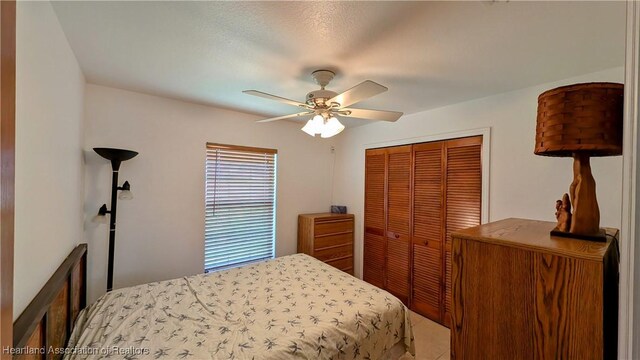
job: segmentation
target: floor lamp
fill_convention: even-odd
[[[107,223],[106,214],[110,214],[109,221],[110,226],[109,230],[109,249],[108,262],[107,285],[107,292],[111,291],[113,287],[113,272],[114,258],[115,240],[117,199],[128,200],[133,198],[130,188],[130,183],[126,180],[122,186],[118,186],[118,175],[121,162],[129,160],[138,155],[138,152],[129,150],[110,148],[94,148],[93,150],[99,155],[106,159],[111,161],[112,171],[111,208],[107,210],[107,205],[103,204],[100,208],[98,213],[94,219],[94,222]],[[121,192],[118,197],[117,192],[120,190]]]

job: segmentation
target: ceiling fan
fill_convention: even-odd
[[[349,106],[389,90],[385,87],[368,79],[340,94],[324,89],[334,77],[335,73],[329,70],[316,70],[311,75],[321,88],[307,94],[305,103],[296,101],[255,90],[245,90],[243,93],[261,97],[301,108],[302,112],[261,120],[257,122],[268,122],[308,115],[314,115],[301,130],[312,136],[320,134],[324,139],[338,134],[345,128],[335,116],[350,117],[372,120],[377,120],[393,122],[399,119],[404,114],[400,112],[351,108]]]

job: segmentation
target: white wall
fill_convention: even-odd
[[[87,163],[85,212],[86,216],[86,232],[89,245],[89,300],[93,302],[106,288],[106,276],[108,228],[88,222],[101,204],[109,202],[111,175],[110,164],[93,153],[92,147],[117,147],[138,151],[141,155],[121,165],[120,183],[129,180],[135,197],[132,201],[119,201],[118,205],[114,281],[115,288],[203,272],[204,250],[204,180],[205,144],[209,142],[271,148],[278,148],[277,191],[276,255],[296,253],[297,215],[305,212],[328,211],[330,202],[333,156],[330,149],[333,139],[311,138],[300,130],[301,124],[282,122],[255,124],[256,116],[149,95],[94,85],[86,85],[85,155]]]
[[[555,200],[567,191],[572,178],[572,159],[544,157],[533,155],[535,133],[537,98],[541,92],[562,85],[581,82],[598,81],[624,82],[624,69],[620,67],[578,77],[532,87],[405,116],[395,123],[378,123],[345,130],[337,139],[333,199],[333,203],[346,205],[356,216],[356,273],[361,274],[364,189],[364,170],[365,148],[387,145],[383,143],[394,141],[415,142],[415,138],[487,127],[491,128],[491,149],[489,192],[489,222],[509,217],[517,217],[555,221]],[[621,227],[621,214],[622,157],[618,157],[592,158],[592,168],[597,184],[597,192],[601,215],[601,226]]]
[[[83,180],[84,173],[82,156],[84,77],[49,2],[17,2],[16,134],[15,225],[14,319],[20,314],[70,252],[83,238],[82,222]]]

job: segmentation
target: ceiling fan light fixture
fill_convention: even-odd
[[[318,114],[313,117],[313,118],[309,120],[301,130],[310,135],[310,136],[314,136],[317,134],[321,134],[325,125],[324,117],[322,115]]]
[[[311,120],[308,120],[304,127],[301,128],[301,130],[311,136],[315,136],[316,135],[315,128],[315,124],[313,123],[313,119],[309,119]]]
[[[320,114],[318,114],[308,121],[302,129],[305,132],[311,136],[314,136],[322,133],[323,129],[325,126],[325,121],[324,117]]]
[[[321,135],[322,138],[328,138],[336,135],[343,131],[345,127],[337,118],[332,116],[332,117],[328,119],[322,130]]]

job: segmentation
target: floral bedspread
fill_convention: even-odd
[[[380,359],[395,345],[400,343],[408,353],[414,354],[413,339],[408,310],[399,300],[388,293],[304,254],[296,254],[238,268],[116,290],[105,295],[81,313],[72,334],[65,358],[121,359]]]

